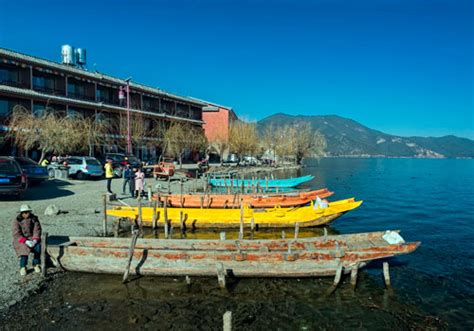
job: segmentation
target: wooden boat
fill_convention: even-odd
[[[314,200],[318,197],[322,199],[329,197],[334,193],[325,188],[323,189],[305,192],[298,192],[294,194],[280,194],[276,195],[260,194],[246,194],[242,195],[236,194],[208,194],[204,195],[194,194],[182,194],[184,195],[175,194],[164,197],[160,197],[161,202],[167,202],[168,206],[174,207],[197,208],[203,207],[210,208],[239,208],[241,199],[244,204],[252,208],[272,208],[276,206],[285,207],[292,207],[306,204]],[[153,199],[158,200],[156,194]]]
[[[246,207],[239,209],[207,208],[166,208],[166,217],[171,224],[179,227],[181,222],[180,219],[182,212],[183,222],[187,228],[239,228],[240,224],[241,212],[243,215],[243,223],[249,226],[253,221],[256,228],[277,228],[294,227],[297,222],[302,227],[320,226],[328,223],[341,216],[345,213],[360,206],[363,201],[357,201],[353,198],[328,203],[327,208],[315,208],[313,202],[308,206],[288,208],[254,209]],[[138,219],[139,211],[138,207],[123,207],[121,206],[106,210],[108,216],[123,217],[129,218],[133,220]],[[141,211],[143,226],[151,226],[154,212],[153,208],[147,207],[142,207]],[[165,221],[165,208],[156,208],[156,217],[158,226],[163,226]]]
[[[406,243],[396,230],[395,231],[377,232],[294,239],[258,240],[229,240],[137,239],[133,254],[128,253],[132,238],[74,237],[48,237],[46,249],[54,265],[69,271],[114,274],[124,274],[130,254],[132,258],[130,274],[162,276],[215,276],[220,268],[225,274],[240,277],[306,277],[329,276],[336,274],[338,269],[345,273],[363,266],[371,261],[413,252],[418,247],[419,242]]]
[[[242,179],[235,179],[213,178],[209,179],[210,185],[217,187],[250,187],[273,188],[291,188],[296,187],[306,182],[313,180],[315,176],[309,175],[306,176],[283,179]]]

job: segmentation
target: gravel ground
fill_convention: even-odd
[[[11,222],[17,214],[21,204],[26,203],[32,207],[34,213],[39,217],[43,230],[53,235],[96,236],[102,234],[103,206],[102,197],[106,190],[106,180],[88,180],[84,181],[74,180],[59,180],[53,179],[29,188],[24,200],[17,201],[0,196],[0,221],[3,226],[0,231],[0,249],[3,253],[0,257],[0,264],[3,268],[0,272],[0,311],[16,303],[38,289],[43,280],[41,276],[32,272],[31,267],[32,255],[29,259],[29,272],[27,276],[19,277],[19,263],[12,246]],[[114,179],[112,183],[112,189],[120,200],[129,205],[135,205],[137,200],[121,195],[122,179]],[[195,180],[190,180],[184,183],[184,190],[202,188],[202,182]],[[44,215],[45,209],[52,204],[56,205],[61,212],[59,215],[49,216]],[[161,190],[167,190],[167,182],[147,178],[146,185],[161,186]],[[172,180],[171,185],[171,192],[180,192],[180,181]],[[111,230],[112,226],[107,228]]]

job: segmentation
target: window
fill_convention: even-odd
[[[1,68],[0,71],[0,81],[1,83],[10,84],[12,83],[17,84],[19,80],[18,73],[17,71]]]
[[[33,114],[37,117],[41,117],[45,115],[45,106],[41,104],[37,104],[35,103],[33,107]]]
[[[0,117],[6,117],[9,113],[10,112],[9,103],[7,100],[0,100]]]
[[[34,89],[35,89],[48,92],[54,92],[55,90],[55,81],[54,79],[50,77],[38,76],[33,76],[33,85]]]

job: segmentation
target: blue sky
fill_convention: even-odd
[[[60,45],[66,43],[88,50],[88,67],[122,78],[132,76],[135,81],[162,88],[171,92],[198,97],[233,107],[240,116],[257,120],[277,112],[312,115],[335,114],[356,120],[367,126],[393,134],[438,136],[450,134],[474,138],[473,79],[473,6],[471,1],[408,0],[404,1],[206,1],[86,1],[44,1],[0,0],[0,46],[56,61],[60,61]]]

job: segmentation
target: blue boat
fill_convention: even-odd
[[[269,180],[261,179],[243,179],[245,180],[237,179],[232,179],[214,178],[208,180],[210,184],[215,187],[254,187],[258,186],[262,188],[291,188],[296,187],[306,182],[313,180],[314,176],[310,175],[299,177],[294,178],[280,179],[267,179]]]

